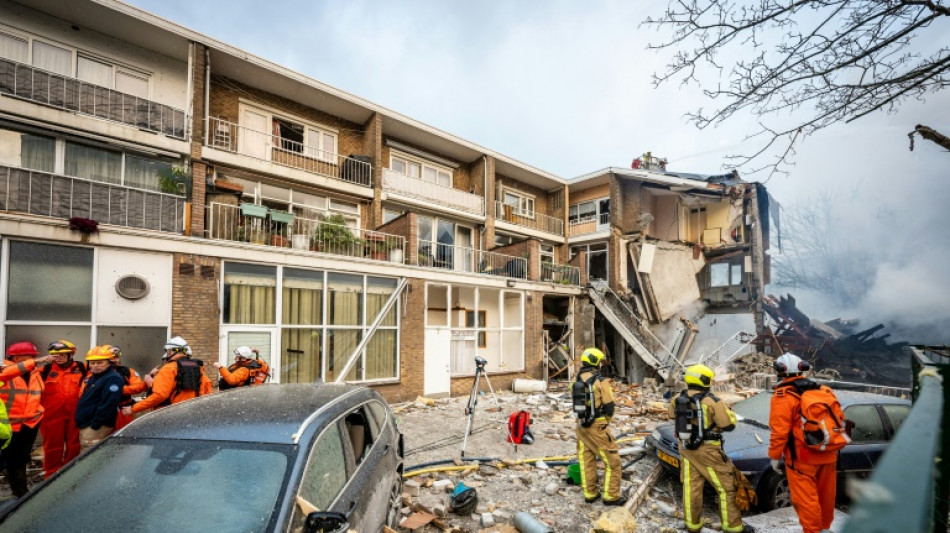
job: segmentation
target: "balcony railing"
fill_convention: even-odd
[[[580,272],[578,267],[567,265],[556,265],[551,263],[541,262],[541,280],[549,282],[567,285],[580,286]]]
[[[186,139],[187,125],[185,112],[169,106],[62,75],[52,73],[24,64],[0,58],[0,92],[53,107],[114,121],[179,139]]]
[[[77,217],[95,220],[101,223],[179,233],[183,232],[184,197],[112,184],[4,166],[0,166],[0,209],[66,219]]]
[[[274,135],[270,132],[264,132],[255,130],[217,118],[209,118],[206,144],[210,147],[294,168],[367,187],[371,187],[372,167],[370,163],[353,157],[344,157],[333,152],[323,151],[286,138]]]
[[[242,214],[241,207],[213,202],[209,208],[208,235],[211,239],[237,241],[266,246],[288,248],[391,262],[402,263],[405,257],[405,238],[372,230],[365,230],[315,219],[294,217],[289,222],[284,218],[274,220],[278,215],[259,217]],[[288,213],[279,212],[285,217]]]
[[[603,213],[599,215],[592,215],[574,220],[569,221],[569,236],[574,236],[609,230],[609,213]]]
[[[477,250],[471,248],[432,242],[420,242],[417,254],[417,264],[421,266],[472,273],[484,274],[522,279],[527,279],[527,262],[525,258],[511,256],[494,252]]]
[[[561,236],[564,236],[564,222],[560,219],[535,212],[530,216],[519,213],[516,206],[508,205],[502,202],[496,201],[495,218],[500,220],[521,226]]]
[[[398,194],[430,202],[477,215],[485,215],[484,199],[480,196],[420,179],[396,172],[390,169],[383,169],[383,184],[384,190]]]

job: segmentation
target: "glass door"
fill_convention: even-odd
[[[458,226],[456,232],[457,239],[456,256],[456,265],[457,269],[466,272],[472,272],[474,263],[474,248],[473,243],[472,228],[462,226]]]
[[[226,330],[222,336],[220,363],[229,366],[234,360],[234,350],[240,346],[247,346],[258,351],[259,358],[268,364],[270,376],[267,383],[278,383],[280,374],[279,363],[273,355],[276,351],[275,341],[276,337],[271,329],[263,330],[236,330]],[[209,371],[209,376],[217,373]]]
[[[438,219],[436,231],[437,246],[436,255],[436,264],[441,268],[450,269],[454,269],[455,233],[455,224],[452,222]]]

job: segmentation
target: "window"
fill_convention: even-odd
[[[398,218],[404,214],[404,211],[386,208],[384,208],[383,213],[383,223],[385,224],[390,222]]]
[[[466,321],[465,326],[468,328],[477,328],[481,329],[485,328],[487,322],[486,318],[487,316],[486,311],[466,311]],[[482,330],[477,332],[477,346],[480,348],[486,348],[486,332]],[[478,318],[478,322],[475,321],[476,313]]]
[[[70,76],[73,74],[72,65],[72,51],[40,41],[33,40],[33,65],[38,68],[51,72],[65,76]]]
[[[108,183],[120,184],[122,177],[122,156],[121,152],[115,152],[95,147],[83,145],[71,142],[65,142],[65,160],[64,173],[68,176]]]
[[[569,223],[582,223],[596,220],[598,224],[603,225],[609,223],[609,197],[602,199],[582,202],[569,206]]]
[[[159,179],[160,175],[170,175],[173,166],[170,162],[148,159],[143,157],[127,155],[125,159],[125,169],[124,184],[131,187],[152,190],[162,190]]]
[[[910,407],[905,405],[890,404],[886,404],[882,406],[889,419],[895,436],[903,422],[910,413]]]
[[[117,69],[115,75],[115,89],[120,92],[145,99],[149,98],[149,76],[144,74],[136,73]]]
[[[710,287],[716,287],[737,286],[742,284],[742,279],[743,265],[740,263],[709,263]]]
[[[554,245],[541,244],[540,249],[540,259],[542,263],[554,264]]]
[[[852,442],[856,443],[869,442],[878,442],[886,440],[886,436],[883,424],[877,409],[875,405],[853,405],[844,410],[845,417],[853,422],[855,426],[852,431]]]
[[[0,129],[0,145],[10,147],[19,147],[19,149],[0,150],[0,164],[18,168],[23,168],[47,172],[53,172],[55,167],[55,138],[42,136],[10,130]]]
[[[24,63],[28,63],[29,47],[29,43],[27,39],[1,32],[0,33],[0,57],[6,58],[17,62]]]
[[[391,157],[390,167],[393,171],[434,184],[446,187],[453,187],[453,179],[452,170],[431,163],[420,159],[414,159],[403,154],[396,155],[395,152]]]
[[[291,120],[275,116],[272,118],[274,141],[274,145],[285,151],[303,154],[304,156],[325,161],[336,162],[336,134]]]
[[[275,308],[276,268],[272,266],[232,263],[226,263],[224,277],[224,324],[275,324]]]
[[[12,241],[10,245],[9,272],[9,283],[6,319],[11,320],[75,321],[86,322],[91,321],[93,274],[93,250],[88,248],[59,246],[28,242]]]
[[[114,69],[112,65],[81,55],[79,55],[77,62],[77,78],[85,82],[104,87],[113,88],[114,82]]]
[[[300,485],[294,510],[291,529],[297,530],[303,527],[304,520],[310,512],[328,510],[347,482],[347,471],[341,431],[337,423],[333,423],[326,428],[313,447]]]
[[[359,465],[366,456],[368,451],[372,448],[375,436],[371,430],[370,421],[364,409],[361,407],[346,415],[344,421],[356,465]]]
[[[520,192],[505,189],[504,194],[504,206],[510,206],[514,214],[525,217],[533,218],[535,210],[535,198]]]

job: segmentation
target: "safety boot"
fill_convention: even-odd
[[[8,469],[6,472],[7,478],[13,495],[17,498],[24,496],[29,491],[28,486],[27,475],[25,469]]]

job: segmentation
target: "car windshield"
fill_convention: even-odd
[[[231,531],[254,532],[267,530],[277,510],[277,500],[284,486],[292,446],[249,443],[154,439],[140,440],[111,438],[62,472],[60,476],[30,496],[0,526],[0,530],[40,532],[67,529],[74,532],[126,531],[135,532],[162,531]]]
[[[760,393],[738,402],[732,406],[733,411],[738,415],[744,418],[753,420],[762,424],[768,425],[769,421],[770,402],[772,395],[768,393]]]

